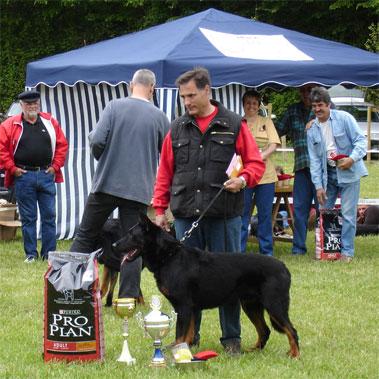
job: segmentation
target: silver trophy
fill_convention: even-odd
[[[152,360],[150,364],[151,367],[166,367],[166,362],[161,348],[162,344],[162,340],[169,332],[176,320],[176,314],[173,310],[170,318],[167,314],[165,314],[160,311],[161,305],[161,301],[159,296],[153,295],[151,299],[150,306],[152,311],[144,317],[141,312],[137,313],[136,317],[141,328],[143,328],[148,335],[154,340],[153,345],[155,348],[154,354]]]
[[[132,316],[135,310],[136,304],[136,300],[133,298],[119,298],[114,301],[112,305],[116,313],[119,317],[123,318],[123,332],[122,334],[124,338],[123,349],[119,358],[118,359],[119,362],[125,362],[129,365],[133,365],[136,361],[131,355],[129,351],[128,343],[127,339],[128,335],[128,318]]]

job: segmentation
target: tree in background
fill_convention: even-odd
[[[166,0],[57,0],[53,1],[43,0],[0,0],[0,46],[1,50],[0,93],[0,111],[5,111],[20,91],[24,89],[26,64],[31,61],[139,30],[171,20],[189,15],[212,7],[221,10],[293,30],[363,48],[372,48],[372,44],[377,42],[373,27],[377,28],[378,0],[328,0],[276,1],[266,0],[246,1],[214,0],[194,1]],[[280,115],[287,105],[295,100],[296,92],[289,90],[274,95],[272,91],[267,90],[266,94],[274,104],[275,114]]]

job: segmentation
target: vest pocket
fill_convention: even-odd
[[[235,151],[234,140],[233,138],[228,137],[224,135],[217,136],[212,136],[211,140],[211,144],[210,159],[217,162],[229,162]]]
[[[180,207],[184,206],[188,206],[184,198],[185,194],[186,186],[182,184],[183,185],[176,185],[172,186],[171,190],[171,194],[170,207],[173,212],[178,210]]]
[[[180,139],[178,140],[173,140],[172,143],[173,150],[175,162],[179,164],[188,163],[189,157],[189,146],[190,140],[188,139]]]

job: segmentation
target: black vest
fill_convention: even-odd
[[[180,218],[198,217],[211,201],[228,178],[226,171],[231,160],[236,150],[236,142],[241,126],[241,117],[227,109],[218,102],[211,100],[212,104],[218,107],[218,112],[203,135],[196,123],[194,118],[186,114],[180,117],[173,122],[171,131],[172,145],[174,157],[174,174],[171,191],[170,207],[174,216]],[[236,193],[224,191],[206,213],[206,217],[224,217],[228,218],[242,215],[243,207],[243,191]]]

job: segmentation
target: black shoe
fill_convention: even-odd
[[[229,342],[223,343],[224,349],[225,353],[231,356],[239,356],[241,353],[241,344],[239,340],[234,340]]]

